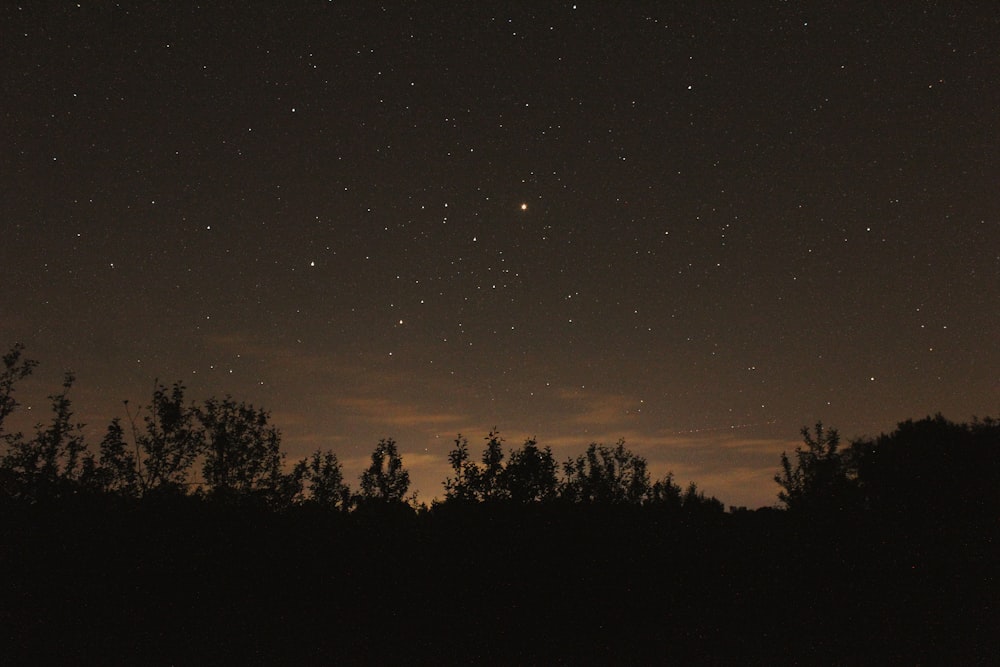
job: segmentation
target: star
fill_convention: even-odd
[[[804,49],[801,22],[770,6],[684,12],[684,21],[666,21],[675,12],[624,3],[620,12],[512,11],[500,40],[492,8],[471,3],[468,12],[429,9],[398,39],[407,12],[366,3],[283,11],[281,22],[243,20],[231,7],[215,7],[212,21],[239,21],[240,31],[187,41],[182,54],[172,40],[154,91],[130,64],[139,40],[107,45],[110,55],[96,68],[88,49],[100,26],[53,9],[37,18],[60,36],[51,42],[31,39],[30,20],[13,18],[12,30],[30,36],[3,61],[11,79],[45,81],[8,89],[0,142],[17,159],[14,169],[0,170],[12,242],[0,245],[0,355],[16,337],[51,371],[63,365],[85,369],[77,388],[97,429],[119,413],[118,397],[149,401],[142,389],[157,376],[169,384],[183,368],[193,401],[225,392],[275,411],[290,462],[307,454],[313,439],[372,444],[389,435],[415,453],[439,434],[497,426],[512,433],[536,432],[560,457],[578,454],[585,423],[590,437],[615,441],[623,435],[649,455],[657,475],[681,464],[670,433],[700,433],[698,465],[713,482],[705,490],[737,505],[766,506],[776,501],[771,481],[799,426],[821,419],[847,436],[887,431],[898,421],[940,411],[951,419],[994,410],[999,319],[981,305],[999,300],[997,204],[985,177],[1000,164],[968,137],[988,136],[995,115],[987,97],[957,94],[945,104],[947,88],[990,90],[991,35],[976,26],[994,19],[986,6],[930,22],[918,7],[884,16],[875,10],[863,31],[826,21],[821,36],[852,58],[848,66],[826,48]],[[193,116],[188,95],[207,75],[241,71],[246,43],[268,42],[266,79],[212,75],[212,102]],[[429,502],[443,492],[447,458],[421,460],[413,487]],[[769,34],[775,49],[743,50],[720,25]],[[206,17],[183,9],[160,11],[173,31],[193,35]],[[302,46],[327,21],[358,25],[355,37]],[[740,469],[730,472],[731,446],[744,441],[755,452],[753,481]],[[251,344],[257,367],[206,362]],[[596,73],[594,34],[630,34],[622,49],[601,50]],[[787,86],[753,86],[745,72],[789,72]],[[867,43],[867,35],[904,26],[922,39]],[[553,381],[529,411],[515,399],[541,377]],[[574,400],[565,392],[585,382],[593,398]],[[488,39],[489,59],[467,47]]]

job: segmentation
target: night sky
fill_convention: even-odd
[[[513,448],[532,435],[562,460],[594,442],[625,442],[649,460],[654,477],[669,471],[731,505],[773,505],[780,452],[794,448],[800,427],[821,420],[851,438],[891,430],[898,421],[940,412],[957,421],[998,413],[1000,391],[1000,14],[990,2],[814,3],[776,2],[343,3],[317,2],[158,2],[4,3],[0,23],[0,344],[22,341],[41,366],[18,392],[31,422],[46,418],[46,400],[67,368],[77,373],[73,402],[94,446],[111,418],[149,399],[154,381],[185,383],[192,400],[229,394],[270,410],[291,460],[327,447],[338,453],[352,486],[379,437],[395,437],[422,499],[441,495],[452,440],[461,431],[476,449],[494,425]]]

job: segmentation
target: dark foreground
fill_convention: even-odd
[[[764,511],[700,517],[635,508],[527,507],[443,507],[418,515],[398,508],[339,514],[301,509],[279,514],[185,500],[139,506],[4,509],[0,529],[0,639],[4,664],[462,664],[990,664],[1000,652],[995,521],[957,517],[938,521],[837,517],[804,521],[781,511]]]

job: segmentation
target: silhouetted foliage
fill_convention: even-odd
[[[136,499],[141,493],[141,486],[136,458],[127,441],[120,419],[116,418],[109,425],[105,435],[99,445],[99,458],[96,467],[88,480],[89,484],[100,491]]]
[[[774,479],[782,488],[777,497],[790,509],[812,512],[850,509],[853,505],[855,483],[848,465],[850,458],[842,456],[839,433],[836,429],[826,429],[822,423],[816,423],[814,436],[808,427],[803,427],[801,431],[805,447],[796,446],[794,466],[786,453],[782,453],[780,470]]]
[[[921,420],[900,422],[893,433],[854,440],[846,450],[840,450],[838,433],[817,423],[815,436],[803,428],[805,447],[796,448],[796,465],[783,453],[780,473],[774,478],[783,487],[778,497],[789,509],[811,516],[838,511],[864,511],[881,516],[891,515],[908,523],[923,521],[922,517],[953,520],[973,514],[1000,510],[1000,465],[1000,428],[994,419],[975,420],[970,424],[953,423],[939,414]]]
[[[0,435],[8,442],[18,439],[18,434],[7,434],[3,425],[7,417],[17,409],[18,403],[13,396],[16,383],[30,376],[37,365],[37,361],[25,358],[23,344],[17,343],[2,357],[3,368],[0,372]]]
[[[287,487],[283,467],[284,456],[280,450],[280,437],[276,428],[268,423],[269,414],[244,403],[237,403],[228,396],[224,400],[208,399],[194,411],[204,431],[205,443],[203,477],[213,493],[230,496],[256,494],[278,505],[287,503],[291,498],[282,498]]]
[[[81,424],[73,423],[71,405],[68,395],[74,381],[73,373],[65,373],[62,393],[50,396],[52,416],[48,424],[38,424],[33,438],[25,439],[19,435],[8,441],[8,451],[0,463],[0,468],[9,471],[16,482],[11,490],[13,497],[34,502],[41,500],[60,498],[75,492],[79,482],[93,467],[93,462],[87,455]]]
[[[559,481],[556,473],[557,467],[550,448],[540,448],[534,439],[527,439],[520,449],[510,451],[505,465],[502,438],[495,427],[488,433],[480,465],[471,461],[467,440],[459,434],[455,441],[455,447],[448,456],[455,477],[447,477],[444,483],[446,500],[454,502],[488,502],[511,501],[519,503],[540,502],[554,499],[558,496]]]
[[[454,441],[455,447],[449,453],[448,457],[454,476],[446,478],[444,482],[446,500],[464,502],[477,499],[478,468],[475,463],[471,462],[467,439],[459,433]]]
[[[1000,477],[1000,424],[992,418],[956,425],[940,416],[902,423],[891,434],[855,441],[843,451],[835,431],[803,429],[804,443],[778,474],[790,511],[724,509],[692,483],[682,490],[670,473],[651,484],[645,460],[624,447],[596,445],[566,463],[561,481],[551,451],[530,439],[507,453],[495,427],[487,437],[483,457],[474,461],[461,435],[449,457],[453,474],[444,482],[447,500],[422,513],[405,504],[410,481],[394,440],[380,440],[353,499],[334,452],[318,451],[282,472],[279,435],[265,412],[227,398],[188,404],[182,386],[157,387],[151,405],[130,416],[131,433],[114,419],[94,454],[88,451],[68,400],[72,375],[52,398],[52,416],[30,436],[3,434],[8,447],[0,462],[0,556],[6,584],[0,587],[0,643],[10,664],[57,664],[97,655],[103,664],[380,663],[448,664],[468,659],[505,664],[656,664],[666,657],[695,664],[992,664],[998,649],[995,603]],[[7,356],[0,392],[8,416],[16,382],[31,373],[18,351]]]
[[[715,497],[708,497],[702,492],[698,490],[697,486],[694,482],[690,482],[681,499],[681,505],[684,510],[690,512],[697,512],[721,514],[725,511],[725,505]]]
[[[299,501],[330,509],[347,510],[351,504],[351,492],[343,477],[342,467],[335,453],[329,450],[324,452],[317,450],[309,457],[298,462],[293,472],[293,478],[300,481],[300,492]]]
[[[503,463],[504,455],[502,446],[503,440],[500,436],[498,431],[495,427],[486,438],[487,443],[482,456],[482,465],[478,470],[474,478],[477,495],[483,501],[501,500],[507,496],[506,490],[503,485]]]
[[[554,499],[558,492],[557,465],[549,447],[539,448],[535,439],[527,439],[520,449],[512,451],[502,476],[504,489],[510,500],[519,503],[539,502]]]
[[[80,425],[73,422],[69,394],[74,378],[67,372],[61,393],[51,396],[52,414],[49,424],[39,424],[31,439],[19,434],[3,434],[7,450],[0,458],[4,496],[30,502],[53,500],[81,493],[100,493],[135,499],[150,495],[187,495],[194,486],[220,498],[253,495],[274,507],[287,505],[298,492],[297,479],[284,473],[279,433],[267,423],[269,414],[227,397],[223,400],[209,399],[201,405],[185,402],[185,387],[179,383],[168,389],[157,382],[150,405],[129,416],[132,444],[119,419],[112,420],[96,454],[88,450]],[[18,406],[11,396],[16,382],[30,374],[35,362],[22,360],[22,346],[16,346],[4,358],[5,369],[0,380],[4,417]],[[203,479],[191,481],[192,467],[201,459]]]
[[[650,490],[650,503],[657,506],[676,509],[681,508],[683,499],[681,487],[673,481],[673,473],[669,473],[661,479],[656,481],[652,486]]]
[[[185,493],[191,469],[196,459],[204,452],[206,436],[198,421],[198,410],[197,405],[185,403],[185,386],[177,382],[169,389],[156,382],[151,403],[143,417],[144,430],[139,430],[134,417],[130,417],[137,449],[141,452],[141,464],[137,470],[139,480],[144,494],[152,492]]]
[[[387,503],[400,503],[405,502],[410,483],[409,474],[404,467],[395,442],[392,438],[380,440],[371,456],[371,465],[361,474],[359,499],[364,502],[375,501]]]
[[[561,490],[562,497],[572,502],[611,504],[625,503],[639,504],[648,499],[651,489],[646,460],[627,449],[623,440],[619,440],[614,448],[595,443],[590,444],[584,454],[563,463],[564,479]]]
[[[857,470],[857,480],[865,505],[871,510],[899,515],[919,515],[963,517],[973,513],[980,516],[984,513],[1000,514],[1000,423],[991,418],[958,424],[938,414],[917,421],[909,420],[899,423],[892,433],[852,442],[850,453],[853,467]]]
[[[698,508],[708,511],[724,510],[724,506],[716,498],[707,498],[692,485],[686,493],[675,483],[671,472],[651,485],[646,459],[626,449],[623,439],[613,447],[592,443],[583,455],[567,460],[563,465],[563,479],[558,476],[558,466],[549,447],[540,448],[535,439],[527,439],[520,449],[511,450],[504,464],[503,440],[495,428],[487,435],[481,465],[471,461],[467,440],[459,434],[449,458],[454,475],[444,481],[446,500],[450,502],[490,502],[509,501],[522,504],[559,500],[572,504],[654,506],[664,509]]]

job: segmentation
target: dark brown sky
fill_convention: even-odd
[[[124,400],[147,401],[154,379],[185,382],[193,399],[228,393],[271,410],[292,459],[319,447],[335,449],[353,478],[379,437],[396,437],[422,497],[440,495],[451,441],[459,430],[475,442],[497,425],[513,447],[532,435],[563,459],[593,442],[625,441],[660,475],[670,470],[730,504],[771,504],[779,454],[795,445],[799,428],[820,419],[849,436],[874,435],[905,419],[939,411],[956,420],[996,413],[1000,403],[1000,48],[1000,17],[992,3],[838,3],[840,10],[783,2],[677,3],[267,3],[81,2],[4,4],[0,18],[0,344],[22,341],[43,366],[19,395],[38,417],[65,368],[77,371],[76,408],[96,439]]]

